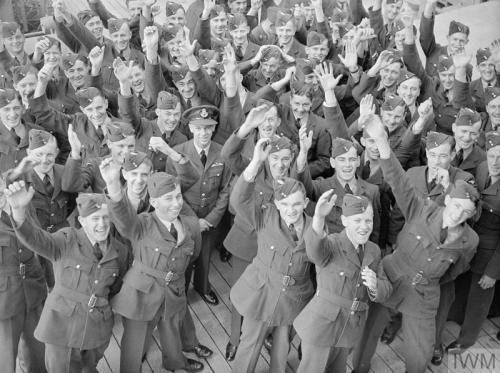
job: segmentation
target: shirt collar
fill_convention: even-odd
[[[53,167],[52,170],[51,168],[47,174],[48,175],[52,185],[54,185],[54,174]],[[41,180],[43,181],[45,177],[46,174],[43,174],[39,172],[35,167],[34,169],[33,169],[40,179]]]
[[[201,151],[203,150],[205,151],[205,155],[208,156],[209,148],[210,150],[211,143],[205,148],[203,149],[199,147],[193,142],[193,144],[198,154],[200,155]]]

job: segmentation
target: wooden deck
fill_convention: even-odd
[[[219,297],[221,303],[217,306],[208,306],[194,290],[190,289],[188,296],[189,306],[192,313],[198,337],[201,343],[211,348],[215,352],[212,357],[204,361],[205,368],[202,372],[227,373],[231,371],[231,364],[226,361],[224,357],[226,345],[229,339],[230,327],[230,305],[229,294],[232,283],[230,265],[220,261],[218,255],[214,252],[210,276],[211,285]],[[400,334],[390,346],[379,344],[372,363],[372,373],[404,373],[404,364],[402,358],[402,351],[403,341]],[[105,354],[98,367],[100,373],[119,373],[119,364],[120,342],[123,330],[121,319],[117,317],[111,342]],[[492,349],[500,349],[500,344],[495,335],[500,329],[500,317],[487,320],[483,326],[479,339],[474,347]],[[158,336],[156,330],[154,336],[155,340],[147,355],[147,360],[143,365],[143,373],[160,373],[169,372],[161,367],[161,355]],[[297,354],[298,338],[296,337],[293,342],[293,346],[289,355],[287,373],[295,372],[299,362]],[[446,329],[443,342],[448,345],[457,335],[460,328],[457,324],[449,322]],[[255,372],[267,372],[269,367],[269,355],[264,348]],[[431,366],[427,372],[440,373],[449,373],[446,358],[440,367]],[[347,371],[351,372],[351,365]],[[182,369],[175,372],[184,372]],[[189,354],[193,359],[195,355]],[[499,360],[496,367],[500,366]],[[500,356],[496,358],[500,360]]]

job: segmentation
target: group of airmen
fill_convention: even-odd
[[[270,373],[285,373],[292,339],[299,337],[299,373],[345,372],[350,353],[354,373],[368,372],[378,342],[390,344],[401,328],[406,372],[423,373],[430,363],[440,365],[445,354],[461,354],[475,343],[492,304],[500,268],[500,39],[469,54],[466,50],[470,31],[468,25],[452,20],[445,45],[437,45],[434,33],[436,0],[425,0],[420,11],[403,0],[375,0],[368,10],[360,0],[194,0],[186,10],[181,1],[127,0],[130,19],[117,18],[107,10],[105,0],[88,0],[88,9],[75,15],[63,0],[52,0],[55,34],[39,37],[31,54],[26,49],[22,26],[12,22],[0,23],[0,370],[51,373],[95,372],[110,342],[116,314],[121,316],[120,373],[139,373],[152,343],[153,330],[158,329],[163,369],[200,372],[213,352],[199,342],[186,295],[192,288],[217,312],[218,296],[208,280],[212,250],[232,267],[231,328],[225,356],[235,373],[254,373],[263,345],[270,350]],[[445,347],[441,338],[448,318],[462,324],[458,338]],[[421,62],[417,39],[426,59]]]

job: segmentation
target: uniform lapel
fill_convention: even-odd
[[[61,191],[61,182],[64,166],[55,164],[53,168],[54,180],[54,191],[52,197],[54,199],[56,198]]]
[[[359,257],[352,243],[347,236],[345,229],[340,233],[341,245],[341,247],[347,260],[354,264],[358,269],[361,265],[361,261],[360,263]]]
[[[214,142],[211,142],[211,144],[207,155],[207,159],[205,167],[205,169],[209,169],[210,167],[217,158],[218,154],[218,152],[217,150]]]
[[[200,156],[195,147],[194,148],[194,144],[193,140],[190,140],[186,145],[186,151],[189,159],[195,164],[197,168],[203,170],[204,168],[202,163],[201,162]],[[207,159],[208,161],[208,157],[207,155]]]

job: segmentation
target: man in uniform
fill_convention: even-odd
[[[479,243],[477,252],[471,262],[471,271],[465,275],[468,291],[458,292],[456,304],[462,306],[465,312],[465,318],[462,324],[458,338],[445,348],[449,354],[457,354],[472,346],[476,342],[491,305],[495,291],[495,283],[500,277],[500,255],[498,243],[500,239],[500,183],[500,132],[488,132],[486,136],[487,159],[479,165],[476,175],[477,186],[481,195],[482,207],[481,215],[478,221],[474,223],[474,228],[479,236]],[[460,294],[467,295],[466,299],[460,298]]]
[[[21,29],[20,25],[14,22],[2,22],[0,36],[0,63],[5,73],[10,74],[11,67],[16,66],[23,66],[31,63],[31,59],[24,49],[25,43],[25,37]]]
[[[277,38],[276,43],[284,53],[296,59],[299,58],[306,58],[305,46],[300,43],[294,38],[297,30],[297,20],[291,11],[285,11],[284,9],[277,11],[275,25],[276,34]]]
[[[54,262],[55,286],[48,296],[35,333],[36,338],[45,343],[45,363],[49,372],[60,373],[85,371],[97,372],[97,365],[110,341],[114,320],[109,300],[117,290],[119,280],[126,270],[128,259],[127,249],[118,241],[109,236],[110,226],[108,207],[103,195],[83,194],[78,197],[77,204],[81,229],[66,228],[54,233],[49,233],[37,226],[35,221],[25,212],[35,192],[32,186],[28,190],[23,180],[11,184],[6,191],[6,196],[11,208],[11,213],[17,237],[32,250]]]
[[[310,225],[311,219],[303,213],[308,201],[302,182],[287,177],[277,180],[274,186],[274,202],[256,207],[254,197],[255,179],[261,167],[268,157],[271,149],[268,139],[259,139],[255,147],[253,158],[236,183],[231,196],[231,203],[241,216],[257,233],[258,250],[256,256],[232,288],[230,294],[231,300],[243,318],[241,339],[233,365],[233,372],[254,372],[265,337],[271,330],[273,337],[270,367],[271,371],[282,373],[286,371],[286,362],[290,344],[289,337],[293,321],[312,296],[313,288],[309,273],[310,264],[306,254],[303,233]]]
[[[373,208],[367,197],[345,194],[342,204],[342,222],[345,227],[342,232],[327,235],[325,231],[325,219],[335,205],[335,190],[328,190],[318,200],[310,228],[305,232],[306,250],[309,259],[316,264],[318,288],[315,296],[295,319],[294,326],[301,338],[303,355],[297,373],[332,371],[345,371],[349,353],[361,336],[368,308],[368,299],[376,300],[381,285],[377,284],[375,272],[378,268],[381,257],[380,250],[376,244],[368,241],[373,225]],[[386,292],[391,288],[386,280]]]
[[[158,326],[164,359],[164,367],[169,370],[183,369],[192,372],[203,370],[203,364],[195,360],[186,358],[182,352],[181,330],[187,307],[185,288],[185,272],[191,261],[199,255],[201,247],[201,235],[197,219],[189,216],[179,215],[183,202],[180,183],[174,176],[161,172],[155,173],[148,179],[148,191],[151,205],[155,208],[154,212],[149,212],[138,215],[131,208],[129,199],[124,197],[120,177],[120,167],[109,159],[103,161],[99,168],[106,183],[112,219],[121,235],[131,241],[134,255],[134,261],[124,280],[123,288],[113,301],[113,309],[123,317],[124,331],[121,343],[120,372],[139,373],[144,349],[155,327]]]
[[[229,185],[231,178],[231,171],[225,164],[220,154],[222,146],[212,141],[211,138],[217,124],[216,118],[219,112],[216,107],[205,105],[185,111],[183,115],[193,136],[192,140],[176,146],[174,150],[185,155],[197,170],[200,176],[199,180],[191,187],[186,189],[183,194],[186,204],[199,219],[199,224],[202,235],[202,249],[199,257],[194,265],[194,288],[208,304],[215,305],[219,303],[217,296],[210,286],[208,279],[211,252],[212,248],[218,244],[221,239],[218,226],[227,208],[229,197]],[[167,159],[167,172],[175,174],[171,161]],[[190,269],[186,278],[190,279]]]
[[[465,271],[475,252],[478,242],[478,236],[466,222],[475,215],[479,195],[475,187],[461,180],[452,185],[446,185],[448,190],[443,207],[424,198],[416,192],[396,157],[392,152],[380,119],[373,114],[369,119],[367,131],[376,142],[381,157],[381,165],[385,180],[391,187],[397,203],[406,221],[405,227],[398,236],[394,252],[382,259],[383,273],[392,284],[393,290],[385,299],[378,299],[383,305],[373,303],[370,311],[375,314],[374,321],[364,327],[370,329],[386,323],[389,318],[388,306],[403,313],[402,324],[406,370],[410,373],[424,373],[433,352],[436,329],[436,315],[438,310],[440,294],[440,285],[454,280],[457,276]],[[354,368],[355,372],[367,372],[370,364],[359,364],[355,359]]]
[[[42,269],[36,256],[17,239],[9,216],[10,210],[4,192],[6,185],[4,179],[0,176],[0,245],[2,263],[0,267],[0,318],[0,362],[3,372],[12,373],[16,372],[16,359],[18,355],[25,368],[26,373],[45,373],[44,354],[44,345],[35,339],[34,331],[43,309],[43,304],[47,294],[47,287]],[[34,217],[34,212],[30,212]],[[23,342],[20,344],[21,337]]]
[[[495,70],[495,62],[489,48],[479,48],[476,53],[476,58],[477,68],[480,74],[480,77],[470,82],[470,93],[475,105],[475,109],[479,112],[486,112],[485,101],[485,89],[495,87],[500,89],[500,80],[498,77],[500,73]]]

